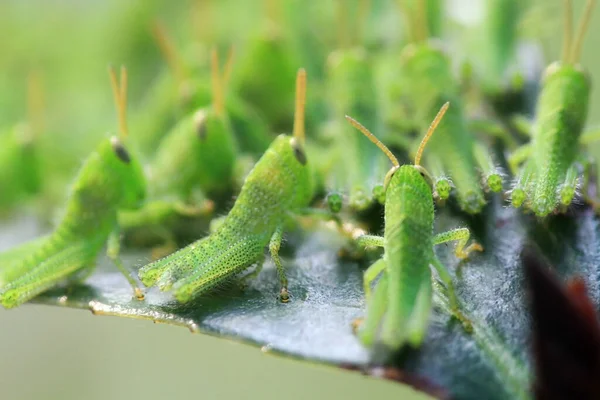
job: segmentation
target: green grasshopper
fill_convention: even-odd
[[[509,159],[510,166],[517,176],[511,192],[511,199],[513,206],[518,207],[522,205],[541,218],[570,205],[577,193],[579,183],[580,167],[589,163],[580,156],[580,144],[597,139],[597,134],[581,136],[587,116],[591,85],[589,77],[578,62],[584,38],[591,16],[595,1],[588,0],[574,42],[572,38],[572,5],[570,0],[565,0],[564,40],[561,61],[550,64],[545,71],[536,110],[536,118],[533,126],[531,142],[516,150]]]
[[[41,83],[38,75],[32,71],[28,78],[28,99],[29,119],[28,123],[16,125],[9,131],[0,136],[2,144],[0,148],[0,215],[40,192],[42,188],[42,184],[39,147],[39,137],[43,130],[41,113],[43,107]]]
[[[331,53],[327,61],[327,92],[333,119],[328,125],[327,131],[331,134],[336,162],[332,177],[334,182],[327,184],[337,192],[349,193],[349,205],[353,211],[363,212],[373,205],[374,197],[372,193],[378,186],[374,185],[377,179],[385,170],[385,157],[370,145],[368,139],[362,136],[356,136],[349,141],[343,134],[342,118],[346,113],[354,115],[360,120],[367,121],[370,126],[377,126],[382,122],[377,102],[373,100],[377,98],[371,60],[365,49],[359,46],[357,38],[361,37],[361,31],[356,32],[352,41],[350,32],[342,32],[348,29],[343,17],[348,7],[347,3],[339,1],[338,9],[340,29],[340,47]],[[359,4],[358,12],[365,14],[368,10],[364,4]],[[329,203],[336,197],[328,197]]]
[[[183,59],[161,23],[156,22],[153,26],[153,34],[163,55],[167,62],[169,68],[154,84],[141,107],[136,120],[136,126],[144,133],[138,140],[144,153],[151,154],[156,151],[161,144],[161,138],[175,117],[191,120],[194,113],[200,108],[208,107],[214,100],[214,90],[202,68],[198,71],[191,71],[191,67]],[[262,115],[232,92],[225,96],[225,107],[240,146],[240,151],[259,157],[266,149],[272,138]],[[221,81],[223,88],[226,88],[232,71],[233,49],[232,47]]]
[[[430,142],[430,150],[424,162],[433,175],[436,194],[441,200],[449,197],[453,185],[460,209],[472,214],[479,213],[486,202],[482,186],[486,186],[489,190],[500,191],[503,186],[496,183],[503,180],[501,171],[487,161],[492,159],[485,146],[478,150],[484,153],[482,157],[475,157],[475,139],[467,126],[467,121],[460,99],[459,88],[453,75],[450,61],[445,53],[434,43],[427,40],[426,25],[421,24],[421,31],[414,34],[416,42],[409,45],[402,51],[400,65],[401,71],[400,76],[406,105],[414,114],[414,124],[420,129],[426,127],[442,104],[448,101],[452,102],[453,106],[439,126],[441,133]],[[483,169],[484,181],[482,185],[479,168]],[[424,6],[418,7],[423,13]]]
[[[264,249],[267,244],[278,271],[281,287],[279,298],[286,303],[289,299],[286,276],[279,254],[284,228],[293,215],[304,211],[313,197],[313,176],[305,155],[304,115],[306,84],[306,72],[302,69],[297,73],[296,86],[296,103],[293,136],[279,135],[247,176],[233,208],[212,234],[164,258],[142,267],[137,274],[146,287],[156,285],[162,290],[173,290],[175,298],[182,303],[186,303],[220,285],[225,281],[239,274],[257,262],[259,270],[264,260]]]
[[[414,165],[400,165],[391,152],[366,128],[350,117],[346,117],[351,124],[358,129],[382,150],[391,160],[393,167],[385,177],[385,236],[360,235],[357,239],[359,246],[375,246],[384,248],[384,256],[369,267],[364,273],[364,289],[368,307],[367,316],[359,335],[365,345],[371,346],[378,340],[394,351],[407,343],[416,347],[423,341],[432,305],[432,279],[430,265],[436,269],[446,288],[454,315],[469,328],[470,324],[458,309],[458,303],[448,271],[434,253],[433,246],[451,241],[458,241],[455,251],[457,257],[464,259],[473,251],[482,251],[482,247],[474,242],[465,248],[470,236],[468,228],[461,228],[435,235],[433,234],[434,216],[434,205],[432,181],[430,175],[420,164],[424,149],[450,104],[446,102],[431,124],[417,151]],[[380,274],[383,274],[376,285],[375,292],[371,296],[371,285]]]
[[[114,69],[110,70],[111,82],[118,111],[121,137],[112,137],[103,141],[96,150],[84,163],[72,187],[64,216],[53,233],[0,254],[0,302],[6,308],[16,307],[64,280],[77,281],[84,279],[91,271],[94,262],[104,245],[108,242],[108,254],[118,268],[132,285],[136,297],[140,299],[144,297],[135,280],[122,264],[118,256],[119,244],[117,217],[118,210],[139,207],[145,196],[145,182],[141,166],[125,147],[125,140],[127,135],[126,116],[126,97],[127,74],[125,68],[121,69],[120,88]]]

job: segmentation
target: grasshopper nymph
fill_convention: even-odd
[[[375,246],[384,248],[384,256],[369,267],[364,273],[364,287],[367,304],[367,316],[359,335],[365,345],[370,346],[379,341],[389,348],[395,350],[407,343],[416,347],[422,342],[427,327],[432,304],[432,277],[430,266],[434,266],[445,286],[454,315],[467,327],[471,326],[469,322],[460,312],[449,273],[434,253],[433,245],[453,241],[458,241],[455,251],[456,256],[462,259],[467,258],[471,251],[481,251],[482,247],[475,242],[466,247],[471,232],[465,227],[435,235],[433,234],[434,214],[434,204],[432,182],[430,175],[420,164],[423,149],[449,106],[446,102],[430,126],[418,149],[414,165],[400,165],[388,148],[362,125],[350,117],[346,117],[350,123],[368,137],[391,159],[393,166],[385,177],[384,186],[386,191],[385,206],[385,236],[360,235],[357,239],[359,246]],[[371,285],[380,274],[383,274],[376,284],[375,293],[371,296]]]
[[[236,276],[254,264],[260,268],[264,259],[264,248],[268,245],[279,275],[281,287],[280,300],[287,303],[289,296],[285,273],[279,254],[284,228],[294,215],[306,209],[313,196],[313,181],[305,152],[304,117],[306,82],[306,73],[301,69],[298,73],[296,83],[296,104],[293,136],[282,134],[277,137],[248,175],[233,208],[212,234],[166,257],[140,268],[139,277],[146,286],[158,285],[161,290],[173,289],[175,298],[182,303],[188,302],[220,285],[225,281]]]
[[[580,144],[597,139],[594,135],[581,135],[586,120],[590,95],[590,78],[579,63],[579,58],[586,30],[590,20],[595,0],[588,0],[574,41],[572,40],[571,23],[572,5],[570,0],[565,0],[565,27],[563,49],[561,61],[552,63],[545,71],[536,111],[536,118],[533,126],[531,142],[516,150],[509,160],[512,170],[519,176],[511,193],[512,204],[516,207],[523,205],[541,218],[570,205],[576,195],[581,166],[588,164],[581,155]]]
[[[6,308],[16,307],[64,280],[79,281],[87,276],[91,270],[100,251],[108,243],[108,255],[133,287],[136,297],[140,299],[144,297],[135,280],[122,264],[118,257],[119,247],[119,237],[117,219],[117,210],[139,207],[144,199],[146,188],[141,166],[124,145],[127,134],[126,117],[126,88],[127,76],[125,68],[121,69],[120,88],[114,69],[110,70],[112,88],[119,115],[120,137],[114,137],[102,141],[94,153],[87,158],[73,184],[63,218],[54,231],[49,235],[9,250],[0,255],[0,302]]]

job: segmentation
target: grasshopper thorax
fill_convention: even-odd
[[[587,86],[591,86],[591,79],[588,71],[579,63],[575,64],[564,63],[561,61],[555,61],[548,66],[545,70],[542,79],[542,84],[547,85],[550,81],[563,78],[579,80],[584,80]]]

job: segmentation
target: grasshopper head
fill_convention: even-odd
[[[415,165],[413,166],[429,186],[429,187],[433,189],[433,180],[431,176],[427,170],[423,167],[420,165]]]
[[[113,187],[118,188],[118,201],[120,208],[130,209],[139,207],[145,198],[146,192],[146,182],[141,164],[138,159],[133,157],[119,138],[113,136],[110,140],[110,146],[102,153],[107,173],[111,175],[105,178],[110,180]]]

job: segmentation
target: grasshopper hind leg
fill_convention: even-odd
[[[434,245],[443,243],[451,241],[457,241],[455,249],[455,255],[460,259],[464,259],[468,258],[469,254],[474,251],[483,251],[483,247],[479,243],[473,242],[467,246],[467,243],[470,237],[470,232],[468,228],[460,228],[449,231],[441,233],[434,236],[433,243]]]
[[[65,249],[58,252],[33,268],[15,280],[11,281],[0,290],[0,301],[5,308],[12,308],[22,304],[50,288],[54,286],[61,281],[84,268],[93,266],[93,262],[95,253],[84,243],[79,243],[70,246]]]

